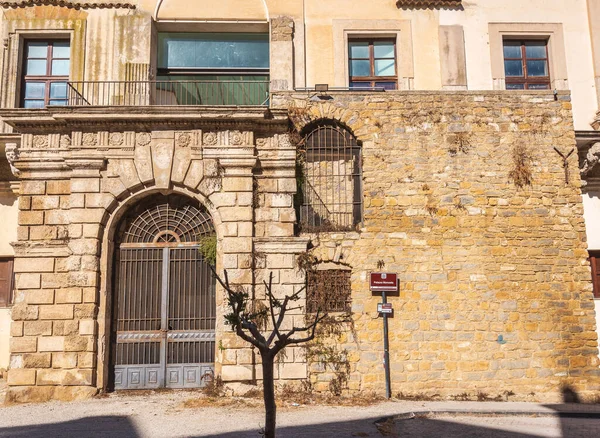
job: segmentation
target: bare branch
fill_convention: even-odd
[[[298,339],[289,339],[288,337],[287,344],[297,344],[311,341],[315,338],[316,330],[317,325],[322,321],[329,315],[325,314],[321,317],[319,317],[319,313],[318,311],[313,323],[301,331],[305,331],[312,330],[311,334],[307,337]],[[290,337],[293,332],[293,329],[289,335]]]
[[[248,342],[259,349],[261,346],[259,342],[250,336],[247,335],[243,330],[242,326],[240,325],[239,325],[235,327],[237,336],[238,336],[244,340],[244,341]]]
[[[274,297],[272,291],[272,281],[273,275],[271,271],[269,278],[269,285],[265,281],[266,292],[269,299],[270,306],[270,313],[272,318],[273,326],[273,330],[267,341],[268,347],[272,342],[276,335],[278,339],[281,339],[281,335],[279,331],[280,324],[276,319],[274,309]],[[285,299],[280,312],[285,312],[285,307],[287,306],[287,302]]]

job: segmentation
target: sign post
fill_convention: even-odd
[[[384,350],[384,363],[386,386],[386,398],[391,399],[391,394],[390,362],[389,355],[389,342],[388,319],[388,315],[393,313],[393,309],[391,303],[387,303],[387,296],[386,292],[396,292],[398,289],[398,283],[397,274],[383,273],[371,273],[370,280],[370,289],[374,292],[381,292],[382,296],[382,301],[381,305],[378,305],[378,311],[382,314],[383,318]]]

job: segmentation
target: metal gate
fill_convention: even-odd
[[[215,348],[215,280],[199,249],[199,240],[215,234],[209,214],[202,207],[189,205],[182,198],[161,196],[152,206],[136,210],[122,225],[116,259],[115,295],[113,317],[113,345],[114,389],[183,388],[201,387],[207,382],[205,376],[213,375]]]

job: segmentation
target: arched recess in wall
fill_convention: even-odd
[[[149,351],[126,351],[121,344],[120,358],[115,360],[117,342],[115,305],[119,288],[131,288],[133,283],[119,283],[117,277],[131,281],[136,277],[122,271],[125,267],[118,264],[132,265],[141,260],[147,260],[147,266],[137,268],[148,271],[138,279],[145,282],[145,275],[165,275],[154,270],[152,263],[161,263],[164,269],[202,268],[203,276],[189,277],[187,285],[202,284],[210,299],[205,297],[204,302],[210,301],[204,309],[204,314],[191,319],[215,322],[216,303],[214,284],[210,285],[206,282],[209,269],[205,266],[200,267],[202,259],[198,246],[200,238],[213,235],[216,243],[221,218],[210,202],[197,193],[179,187],[168,191],[151,188],[132,194],[124,200],[110,206],[102,222],[104,230],[100,266],[100,290],[98,320],[99,347],[96,385],[101,389],[134,388],[173,387],[180,386],[183,371],[189,368],[184,359],[199,357],[195,364],[198,387],[204,382],[199,378],[214,366],[214,327],[186,326],[189,337],[197,338],[195,350],[182,352],[166,340],[163,345]],[[178,312],[193,316],[193,312],[167,303],[160,323],[168,322],[167,330],[173,326],[172,320],[179,318]],[[137,353],[153,358],[150,362],[156,362],[156,356],[148,356],[161,351],[165,350],[159,357],[159,363],[130,363]],[[129,222],[139,235],[125,238],[124,233]],[[172,218],[161,223],[152,218],[152,214]],[[172,288],[177,285],[156,280],[161,288]],[[124,341],[130,327],[123,326],[119,330]],[[121,365],[121,376],[116,376],[116,365]],[[151,326],[144,329],[160,331],[164,328]],[[149,224],[147,231],[139,227],[145,223]],[[156,294],[164,294],[165,290],[159,290]],[[132,383],[136,378],[140,383]],[[138,332],[141,327],[134,327]],[[136,377],[132,380],[132,372]]]
[[[269,18],[269,13],[267,4],[265,0],[223,0],[216,2],[205,0],[195,0],[193,3],[188,0],[157,0],[156,6],[154,12],[154,17],[156,21],[169,20],[183,20],[199,21],[203,20],[214,21],[241,21],[252,20],[268,22]]]
[[[306,125],[301,133],[302,139],[297,170],[299,187],[296,202],[299,219],[299,228],[301,232],[347,231],[357,229],[362,221],[362,144],[347,126],[333,119],[318,119]]]

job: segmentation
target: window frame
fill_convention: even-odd
[[[489,47],[491,58],[492,85],[494,90],[506,90],[503,48],[503,39],[521,39],[530,40],[542,39],[548,41],[549,62],[550,74],[552,82],[550,87],[554,90],[569,90],[567,68],[565,42],[562,23],[504,22],[493,22],[488,24],[489,40]]]
[[[298,186],[295,202],[297,214],[297,233],[327,232],[358,231],[364,219],[363,164],[363,144],[349,128],[333,119],[319,119],[308,125],[302,130],[302,151],[297,172],[302,172],[297,178]],[[314,186],[315,178],[320,184],[325,179],[325,187],[331,179],[339,178],[350,179],[352,191],[352,201],[340,202],[341,198],[336,196],[329,202],[327,188],[325,195],[326,201],[322,200],[322,193],[315,191]],[[320,171],[308,170],[308,163],[320,162],[338,159],[348,154],[353,157],[354,166],[349,173],[340,174],[333,172],[324,174]],[[348,212],[329,212],[330,207],[351,205],[351,223],[338,220]],[[310,200],[311,196],[323,205],[316,209],[317,213],[312,216],[308,213],[316,207]],[[324,209],[335,218],[337,214],[337,221],[331,220],[327,217],[321,217],[319,212]],[[322,144],[318,141],[324,138],[336,144]],[[330,130],[335,132],[336,138],[327,135]],[[312,196],[307,194],[307,187],[313,192]],[[344,195],[348,196],[348,191],[344,190]],[[315,140],[311,141],[314,136]]]
[[[589,250],[589,260],[591,268],[593,289],[593,295],[594,299],[600,299],[600,270],[597,269],[597,264],[595,263],[596,259],[600,260],[600,250]]]
[[[0,264],[8,263],[7,264],[9,268],[8,291],[3,291],[0,287],[0,308],[8,308],[12,307],[13,303],[14,295],[14,287],[15,283],[14,278],[14,257],[0,257]]]
[[[363,37],[353,36],[348,38],[348,55],[347,59],[348,65],[348,83],[350,89],[361,88],[352,86],[353,83],[365,83],[369,87],[376,87],[376,82],[393,82],[394,86],[393,90],[398,90],[398,74],[397,39],[393,37]],[[375,76],[375,61],[379,59],[392,59],[390,58],[375,58],[374,50],[375,42],[390,42],[393,44],[394,62],[394,76]],[[370,76],[352,76],[351,71],[351,64],[353,60],[366,60],[366,58],[352,58],[351,55],[350,45],[357,42],[367,42],[369,49]]]
[[[271,44],[269,32],[183,32],[159,31],[156,39],[160,41],[160,34],[222,34],[252,34],[265,35],[267,39],[269,58],[269,66],[265,67],[169,67],[160,65],[160,52],[161,48],[158,45],[156,49],[157,71],[157,76],[232,76],[236,75],[251,76],[263,76],[270,77],[270,62]]]
[[[45,85],[44,96],[44,104],[42,108],[48,107],[51,100],[64,100],[66,105],[69,99],[51,99],[50,94],[51,84],[56,82],[61,83],[69,81],[71,75],[52,75],[52,60],[69,60],[69,73],[71,70],[72,59],[71,52],[72,43],[70,38],[52,38],[46,39],[38,38],[24,39],[21,72],[19,108],[25,108],[25,101],[40,101],[41,99],[26,98],[25,88],[27,83],[42,83]],[[42,59],[46,60],[46,75],[27,75],[27,64],[29,59]],[[30,43],[40,43],[40,42],[48,44],[45,58],[28,58],[28,48]],[[53,48],[55,43],[65,43],[66,41],[69,45],[69,57],[65,58],[53,57]],[[37,108],[28,108],[32,110]]]
[[[546,90],[550,90],[552,86],[552,79],[550,73],[550,68],[549,43],[548,39],[528,39],[504,37],[502,41],[503,55],[503,61],[521,61],[522,65],[523,76],[510,76],[506,74],[506,67],[505,70],[505,86],[507,90],[516,90],[507,88],[509,84],[522,85],[524,90],[530,90],[530,85],[547,85]],[[527,61],[545,61],[548,76],[529,76],[528,72]],[[539,43],[543,41],[546,55],[545,58],[539,58],[527,57],[527,43]],[[521,58],[507,58],[504,54],[504,48],[507,43],[519,43],[521,54]],[[541,88],[531,88],[531,90],[545,90]]]

